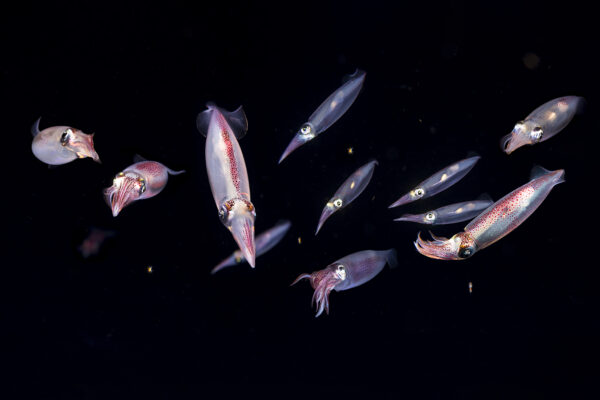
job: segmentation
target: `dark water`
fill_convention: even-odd
[[[307,397],[364,396],[375,398],[547,398],[553,395],[592,399],[598,375],[599,303],[593,229],[596,220],[598,67],[591,11],[571,3],[528,5],[510,1],[476,6],[458,1],[421,5],[354,2],[266,6],[169,2],[157,8],[143,3],[113,7],[101,4],[28,5],[0,16],[3,57],[0,80],[5,138],[9,136],[5,216],[7,220],[3,269],[2,340],[8,347],[5,398],[123,398],[149,393],[160,398],[258,396]],[[248,168],[259,233],[286,217],[294,225],[280,245],[257,260],[255,271],[244,264],[210,277],[209,270],[236,248],[233,239],[218,219],[204,166],[204,140],[195,129],[195,118],[208,100],[230,110],[242,104],[249,119],[249,134],[240,142]],[[565,168],[567,182],[556,187],[542,205],[518,230],[464,262],[442,262],[419,256],[412,244],[422,226],[391,222],[403,212],[421,212],[488,193],[496,200],[528,181],[530,168],[537,163],[548,169]],[[324,268],[329,263],[357,250],[394,248],[399,252],[400,268],[384,271],[372,281],[354,290],[331,294],[331,314],[314,319],[309,283],[288,287],[298,274]],[[563,95],[584,96],[589,108],[556,137],[506,156],[499,148],[499,139],[539,104]],[[101,196],[115,174],[131,164],[135,153],[188,173],[171,178],[165,190],[155,198],[134,203],[114,219]],[[50,170],[31,154],[29,127],[41,114],[43,127],[66,124],[94,133],[101,166],[87,158]],[[357,66],[368,73],[363,90],[349,112],[330,129],[277,166],[277,161],[298,127]],[[457,185],[434,197],[390,211],[386,207],[419,181],[472,151],[483,156],[479,164]],[[379,163],[371,183],[355,202],[329,219],[317,237],[313,235],[323,204],[350,173],[374,157]],[[84,259],[76,249],[92,226],[117,231],[96,256]],[[435,234],[451,236],[466,224],[434,228]]]

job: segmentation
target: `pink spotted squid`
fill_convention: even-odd
[[[135,161],[138,161],[117,174],[113,180],[112,186],[104,190],[104,196],[107,203],[111,208],[114,218],[128,205],[135,201],[150,198],[155,196],[163,190],[167,183],[169,174],[177,175],[186,171],[173,171],[162,164],[158,162],[145,160],[136,155]]]
[[[297,277],[291,286],[306,278],[310,280],[310,284],[315,291],[312,297],[312,305],[316,302],[317,310],[316,317],[322,314],[324,310],[329,315],[329,295],[332,290],[341,291],[350,289],[361,285],[370,280],[382,271],[387,262],[392,268],[397,267],[397,257],[395,248],[383,251],[365,250],[348,255],[328,265],[325,269],[313,272],[312,274],[304,273]]]
[[[197,127],[200,133],[206,137],[205,154],[206,168],[211,189],[221,222],[230,231],[240,250],[245,260],[254,268],[256,255],[254,222],[256,217],[256,210],[251,200],[249,179],[244,158],[238,140],[246,134],[248,127],[247,118],[241,106],[232,112],[220,108],[209,102],[206,110],[200,113],[197,118]]]
[[[528,218],[541,204],[546,198],[554,186],[564,181],[564,170],[548,171],[540,167],[534,167],[530,182],[511,192],[495,203],[474,219],[464,228],[464,232],[457,233],[449,239],[432,235],[434,241],[426,241],[420,238],[420,232],[414,244],[419,253],[430,258],[444,260],[462,260],[470,257],[478,251],[494,243],[510,233]]]

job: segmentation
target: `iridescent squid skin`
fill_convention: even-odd
[[[542,142],[550,138],[558,133],[565,128],[584,103],[584,98],[575,96],[567,96],[551,100],[537,108],[522,121],[518,122],[514,127],[511,133],[505,136],[501,140],[501,147],[505,153],[510,154],[516,149],[525,145],[530,145]]]
[[[207,172],[214,200],[222,223],[231,233],[247,262],[254,268],[255,264],[254,223],[256,215],[255,208],[251,201],[249,180],[243,155],[237,139],[243,137],[249,127],[242,106],[233,112],[229,112],[209,103],[206,110],[199,114],[197,118],[197,128],[206,138],[205,155]]]
[[[32,144],[32,152],[41,161],[49,165],[60,165],[68,163],[76,159],[89,157],[100,164],[100,158],[94,148],[93,138],[94,134],[86,134],[80,130],[67,126],[56,126],[47,128],[41,131],[39,129],[39,124],[41,117],[33,125],[31,129],[34,138]]]
[[[322,212],[315,235],[317,235],[325,221],[334,213],[340,210],[349,204],[362,193],[372,178],[375,166],[378,165],[377,161],[373,160],[357,169],[353,174],[348,177],[326,204]]]
[[[328,97],[317,109],[301,127],[287,147],[279,160],[279,164],[292,152],[300,146],[313,139],[327,129],[334,123],[346,112],[356,99],[362,87],[366,74],[365,72],[357,69],[348,79],[345,83]]]
[[[312,305],[316,302],[317,310],[316,318],[324,311],[329,314],[329,295],[332,290],[341,291],[350,289],[361,285],[370,280],[382,271],[387,262],[391,268],[397,267],[397,256],[395,248],[383,251],[367,250],[354,253],[346,256],[332,263],[322,270],[316,271],[311,274],[305,273],[300,275],[291,285],[295,284],[301,280],[306,278],[310,280],[310,284],[315,291],[312,298]]]
[[[471,200],[473,201],[462,202],[449,205],[420,214],[405,214],[393,221],[401,221],[412,222],[431,225],[439,225],[450,224],[467,221],[475,217],[490,206],[494,202],[491,200]]]
[[[462,179],[474,166],[480,158],[480,156],[474,156],[459,161],[444,168],[422,182],[413,189],[404,195],[387,208],[392,208],[432,196],[450,187]]]
[[[432,235],[434,241],[425,241],[420,238],[420,233],[414,244],[418,252],[430,258],[445,260],[462,260],[470,257],[478,251],[487,247],[499,240],[511,232],[528,218],[540,205],[548,195],[554,186],[564,181],[564,170],[549,171],[537,166],[532,172],[532,180],[526,184],[513,191],[492,205],[464,228],[464,232],[459,233],[448,239]]]
[[[256,257],[258,257],[267,252],[277,245],[283,238],[291,226],[291,222],[286,220],[280,222],[273,227],[255,237]],[[243,254],[240,250],[236,250],[235,252],[225,259],[211,270],[211,275],[227,267],[237,265],[245,261]]]
[[[169,174],[177,175],[186,171],[174,171],[168,168],[159,162],[144,160],[133,164],[117,174],[113,180],[112,186],[104,190],[105,201],[111,208],[114,218],[128,205],[135,201],[150,198],[161,192],[167,184]]]

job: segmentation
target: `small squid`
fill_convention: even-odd
[[[273,227],[257,236],[255,240],[256,256],[257,257],[267,252],[277,245],[283,238],[291,226],[291,221],[283,220],[278,223]],[[242,263],[244,260],[244,256],[240,250],[236,250],[235,252],[212,269],[210,274],[213,274],[227,267],[236,265]]]
[[[372,178],[375,166],[379,164],[375,159],[357,169],[353,174],[348,177],[326,204],[322,212],[315,235],[317,235],[325,221],[334,213],[340,210],[349,204],[362,193]]]
[[[452,224],[469,220],[475,217],[488,207],[494,202],[490,199],[482,200],[475,200],[457,203],[441,207],[435,210],[432,210],[425,213],[415,215],[413,214],[405,214],[393,221],[403,221],[419,223],[423,224],[436,225]]]
[[[87,237],[83,241],[79,247],[79,251],[84,258],[96,255],[99,253],[101,247],[106,239],[116,236],[116,232],[111,230],[106,230],[92,227],[89,232]]]
[[[207,104],[208,109],[199,114],[197,118],[197,128],[206,138],[205,155],[207,172],[214,200],[222,223],[230,230],[244,257],[254,269],[255,259],[254,222],[256,217],[255,208],[250,199],[250,189],[247,171],[243,155],[237,139],[244,136],[248,128],[247,119],[241,106],[231,113],[212,104]]]
[[[115,176],[112,186],[104,190],[104,194],[106,202],[111,208],[113,216],[116,217],[123,208],[135,201],[150,198],[161,192],[167,183],[169,174],[177,175],[186,171],[174,171],[168,168],[159,162],[144,160],[138,156],[134,160],[136,162]]]
[[[450,187],[462,179],[474,166],[480,158],[480,156],[473,156],[459,161],[444,168],[422,182],[416,187],[393,203],[389,208],[395,207],[432,196]]]
[[[554,186],[564,181],[564,170],[548,171],[540,167],[535,167],[532,171],[532,176],[530,182],[514,190],[492,205],[467,225],[462,232],[456,234],[449,239],[432,235],[434,241],[425,241],[420,238],[420,233],[414,243],[418,252],[430,258],[445,260],[462,260],[470,257],[478,251],[496,242],[511,232],[528,218],[540,205],[548,195]]]
[[[34,137],[32,144],[32,152],[41,161],[49,165],[60,165],[68,163],[76,159],[89,157],[100,164],[100,158],[94,148],[93,138],[94,134],[85,134],[80,130],[67,126],[56,126],[47,128],[41,131],[39,129],[40,117],[31,128],[32,133]]]
[[[279,160],[279,164],[292,152],[300,146],[313,139],[327,129],[334,123],[346,112],[356,99],[362,87],[366,74],[365,72],[357,69],[348,79],[345,83],[328,97],[317,109],[301,127],[287,147]]]
[[[548,139],[555,135],[565,128],[584,103],[584,98],[575,96],[567,96],[551,100],[537,108],[522,121],[518,122],[514,127],[511,133],[505,136],[501,140],[501,147],[508,155],[521,146],[539,143]]]
[[[312,305],[316,302],[317,310],[316,318],[324,311],[329,315],[329,295],[332,290],[341,291],[353,288],[361,285],[370,280],[382,271],[387,262],[392,269],[398,265],[396,249],[390,249],[382,251],[366,250],[348,255],[332,263],[322,270],[316,271],[311,274],[305,273],[300,275],[291,285],[293,285],[303,279],[308,278],[312,287],[315,291],[312,298]]]

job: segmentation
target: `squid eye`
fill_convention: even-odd
[[[139,193],[140,195],[144,193],[146,190],[146,184],[144,179],[143,178],[139,178],[138,181],[140,184]]]
[[[224,221],[227,217],[229,213],[232,209],[232,205],[231,202],[227,202],[223,204],[219,211],[219,217]]]
[[[124,172],[119,172],[118,175],[120,177],[124,176]]]
[[[345,280],[346,278],[346,271],[345,266],[340,264],[341,265],[338,265],[336,269],[336,273],[337,277],[341,280]]]
[[[514,127],[515,130],[521,129],[525,124],[525,121],[520,121],[516,123]]]
[[[343,203],[342,199],[335,199],[333,203],[336,208],[342,207]]]
[[[60,143],[64,146],[68,144],[70,138],[73,132],[71,132],[73,131],[69,128],[62,133],[60,140]]]
[[[537,126],[532,130],[531,135],[532,139],[539,141],[542,138],[543,134],[543,128],[539,126]]]
[[[301,134],[306,135],[310,134],[312,130],[311,126],[307,124],[306,124],[302,126],[300,130]]]
[[[462,247],[464,248],[460,248],[458,255],[459,258],[464,259],[471,257],[474,253],[474,249],[471,247]]]
[[[434,221],[435,219],[435,214],[432,212],[430,212],[425,215],[425,219],[428,221]]]
[[[247,205],[247,207],[248,211],[252,212],[254,209],[254,207],[252,203],[248,202]]]
[[[422,197],[425,193],[424,189],[420,188],[416,188],[414,192],[415,196],[420,197]]]

